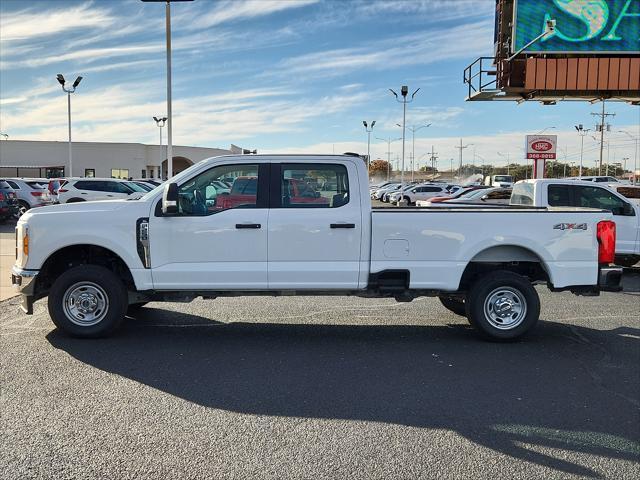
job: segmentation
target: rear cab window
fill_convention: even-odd
[[[286,208],[336,208],[349,204],[349,181],[346,166],[338,164],[282,164],[280,181],[281,187],[281,207]]]
[[[526,182],[516,183],[513,188],[510,200],[511,205],[534,205],[534,185]]]

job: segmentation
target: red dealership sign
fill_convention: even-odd
[[[526,140],[526,159],[550,159],[555,160],[556,158],[557,135],[527,135]]]

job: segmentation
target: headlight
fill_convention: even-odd
[[[15,229],[16,235],[16,264],[21,267],[25,267],[29,253],[30,246],[30,242],[29,227],[25,224],[19,222]]]

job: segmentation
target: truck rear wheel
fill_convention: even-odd
[[[119,326],[124,318],[128,302],[127,291],[122,281],[116,274],[104,267],[95,265],[81,265],[72,268],[61,275],[55,282],[49,293],[48,300],[49,313],[55,325],[65,332],[73,336],[87,338],[107,336]]]
[[[469,288],[465,303],[467,317],[469,321],[482,336],[488,339],[496,341],[505,341],[514,340],[522,336],[532,329],[538,321],[540,310],[539,296],[528,278],[509,271],[497,271],[478,278]]]
[[[449,296],[443,295],[439,295],[438,297],[443,306],[454,314],[462,316],[466,316],[465,300],[456,298]]]

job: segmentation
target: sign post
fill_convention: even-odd
[[[557,135],[526,135],[526,159],[533,159],[533,171],[532,178],[544,178],[545,174],[545,166],[546,160],[556,160]]]

